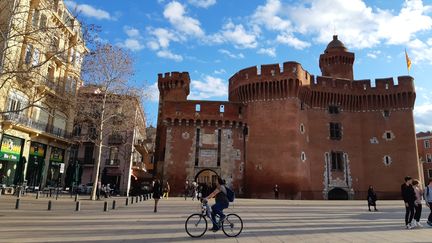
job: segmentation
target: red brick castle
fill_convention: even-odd
[[[173,194],[182,194],[185,180],[209,184],[214,183],[217,174],[222,176],[237,193],[244,196],[257,198],[272,197],[275,183],[280,187],[280,197],[298,199],[365,199],[368,186],[373,184],[381,199],[399,197],[400,186],[404,176],[420,177],[413,114],[413,109],[416,96],[412,76],[397,77],[397,85],[392,78],[376,79],[374,84],[369,80],[354,80],[353,67],[355,57],[335,35],[318,61],[323,76],[314,77],[295,62],[286,62],[282,65],[273,64],[247,68],[239,71],[229,79],[229,101],[208,101],[188,100],[190,80],[188,72],[159,74],[158,81],[160,96],[155,156],[158,174],[164,180],[169,181]]]

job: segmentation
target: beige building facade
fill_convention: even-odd
[[[102,185],[108,185],[119,195],[129,195],[131,187],[138,178],[146,170],[144,160],[148,155],[148,149],[146,145],[146,121],[144,112],[140,100],[135,97],[126,95],[117,95],[111,94],[109,98],[106,98],[106,108],[104,112],[103,127],[100,131],[102,104],[103,94],[100,89],[94,86],[85,86],[80,88],[78,96],[77,108],[77,114],[73,134],[76,144],[73,149],[77,152],[73,156],[72,160],[78,161],[79,169],[79,183],[84,187],[93,187],[96,175],[96,171],[98,156],[99,136],[102,132],[102,149],[100,163],[99,180]]]
[[[83,57],[87,51],[83,38],[81,25],[66,7],[62,0],[9,0],[0,2],[0,30],[2,34],[0,38],[0,137],[1,141],[0,158],[0,183],[5,187],[9,187],[26,182],[29,186],[34,188],[53,187],[63,185],[72,145],[72,139],[71,134],[73,126],[75,105],[77,90],[82,84],[80,76]]]

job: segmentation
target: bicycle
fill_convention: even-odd
[[[185,229],[188,235],[194,238],[200,237],[204,235],[208,228],[207,217],[213,222],[211,215],[211,208],[209,207],[207,202],[203,201],[201,208],[201,213],[196,213],[189,216],[185,222]],[[242,231],[243,227],[243,222],[241,218],[236,214],[227,214],[225,218],[217,223],[224,233],[228,237],[235,237],[239,235]],[[219,218],[218,215],[215,217]]]

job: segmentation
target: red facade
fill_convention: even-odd
[[[353,80],[354,53],[349,52],[335,35],[320,58],[320,66],[323,76],[313,77],[297,62],[287,62],[282,65],[274,64],[240,70],[229,79],[229,101],[187,101],[190,80],[187,72],[159,74],[160,99],[156,145],[156,156],[158,174],[165,180],[169,180],[173,193],[182,194],[185,179],[211,183],[211,178],[203,177],[207,170],[220,175],[242,196],[259,198],[272,197],[274,184],[279,184],[280,197],[298,199],[338,199],[365,198],[368,185],[373,185],[381,198],[395,198],[399,196],[400,185],[404,176],[420,177],[413,114],[415,95],[413,78],[409,76],[398,77],[396,85],[393,78],[377,79],[374,83],[369,80]]]

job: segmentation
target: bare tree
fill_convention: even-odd
[[[96,194],[97,186],[101,176],[100,171],[102,159],[103,148],[109,147],[107,136],[119,136],[121,144],[133,143],[132,139],[135,125],[136,110],[131,109],[133,102],[141,103],[140,96],[137,88],[132,85],[130,80],[133,75],[133,61],[129,54],[121,48],[107,44],[99,44],[86,58],[84,62],[83,78],[87,86],[82,88],[79,97],[79,110],[75,124],[86,124],[92,131],[87,133],[88,135],[86,139],[93,142],[97,148],[95,165],[93,173],[93,187],[91,195],[92,200],[96,200]]]

